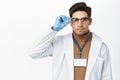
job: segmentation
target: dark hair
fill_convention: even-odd
[[[91,17],[91,7],[87,6],[85,2],[81,2],[74,4],[69,10],[70,17],[72,17],[72,14],[77,11],[84,11],[89,15],[87,16]]]

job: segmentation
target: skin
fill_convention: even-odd
[[[88,18],[90,19],[85,23],[83,23],[79,20],[78,22],[71,22],[70,25],[71,25],[73,30],[73,34],[77,36],[81,36],[84,35],[89,32],[89,25],[91,24],[92,20],[92,18]],[[72,18],[77,18],[82,19],[80,18],[88,17],[88,14],[84,11],[77,11],[72,14]]]

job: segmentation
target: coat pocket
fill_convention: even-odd
[[[100,80],[101,77],[103,64],[104,60],[102,58],[98,57],[95,64],[91,74],[91,79],[89,80]]]

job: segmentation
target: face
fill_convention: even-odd
[[[78,35],[83,35],[89,31],[89,25],[91,24],[92,20],[92,19],[88,17],[88,14],[84,11],[77,11],[73,13],[72,16],[72,20],[70,24],[71,24],[73,30],[73,34],[74,33]]]

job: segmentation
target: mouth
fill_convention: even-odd
[[[81,31],[85,30],[83,29],[85,28],[80,28],[75,30]]]

